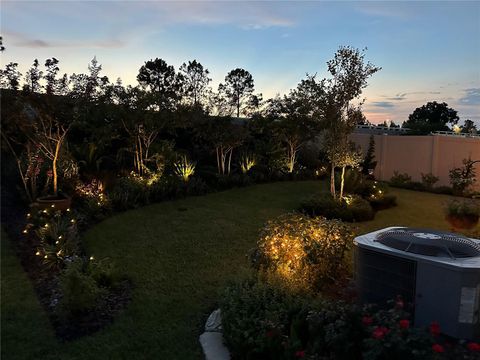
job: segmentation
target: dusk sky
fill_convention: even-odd
[[[67,1],[1,1],[1,31],[6,49],[1,56],[2,67],[10,61],[18,62],[23,74],[37,57],[43,65],[46,58],[55,57],[60,60],[61,74],[87,72],[87,63],[96,55],[111,82],[120,76],[125,84],[136,85],[137,70],[147,60],[159,57],[178,68],[183,62],[196,59],[210,70],[214,89],[230,69],[241,67],[251,72],[254,78],[256,90],[266,98],[287,92],[309,73],[318,73],[319,77],[327,76],[325,62],[331,58],[341,44],[368,49],[366,58],[383,69],[371,78],[364,94],[366,101],[364,110],[368,120],[377,123],[389,119],[397,123],[403,122],[413,110],[429,101],[445,102],[458,111],[461,119],[471,118],[480,126],[480,2],[281,2],[223,2]]]

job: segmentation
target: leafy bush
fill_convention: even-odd
[[[374,218],[374,213],[368,201],[365,200],[358,196],[345,196],[341,202],[336,200],[328,193],[317,195],[301,202],[300,211],[311,216],[322,216],[328,219],[337,219],[349,222],[358,221],[366,221]]]
[[[463,159],[463,166],[461,167],[450,170],[449,175],[454,194],[464,195],[469,188],[476,182],[476,175],[474,165],[475,162],[470,159]]]
[[[371,196],[368,200],[371,206],[375,211],[387,209],[393,207],[397,205],[396,200],[396,196],[391,194],[383,194],[379,196]]]
[[[149,202],[150,189],[146,181],[141,177],[132,173],[130,176],[119,178],[116,182],[115,186],[109,194],[110,199],[113,207],[119,210],[124,210],[141,206]]]
[[[439,181],[439,177],[434,176],[432,173],[423,174],[423,172],[421,175],[422,179],[422,183],[425,187],[426,189],[431,190],[435,184]]]
[[[353,243],[353,233],[348,226],[339,221],[320,218],[312,218],[293,213],[283,215],[267,223],[262,230],[259,239],[251,257],[252,264],[262,277],[274,281],[278,281],[290,289],[301,291],[317,291],[333,281],[338,281],[347,274],[348,266],[345,257]]]
[[[241,359],[292,359],[297,352],[302,351],[305,338],[307,308],[305,298],[295,297],[283,289],[264,283],[250,280],[231,284],[225,289],[220,302],[224,339],[236,358]]]
[[[367,197],[375,192],[375,188],[376,182],[368,178],[368,176],[362,173],[356,169],[349,169],[346,171],[345,178],[344,189],[346,193],[359,195],[363,197]]]
[[[445,211],[448,216],[465,217],[476,217],[480,216],[480,204],[474,200],[462,200],[464,201],[456,200],[448,201]]]
[[[434,187],[431,191],[434,193],[442,194],[451,195],[453,194],[453,190],[451,187],[447,186],[436,186],[438,187]]]
[[[442,359],[446,360],[463,359],[477,359],[480,352],[480,344],[472,342],[453,341],[442,336],[440,326],[435,321],[428,328],[413,328],[411,314],[405,310],[403,302],[400,298],[391,302],[391,308],[381,309],[371,305],[361,306],[349,303],[294,295],[282,288],[264,283],[251,281],[243,281],[229,286],[224,293],[220,302],[224,337],[234,357],[240,359],[290,359],[299,358],[349,360],[354,359],[365,360]]]
[[[74,257],[68,262],[66,267],[60,277],[60,287],[62,291],[62,295],[60,307],[65,316],[77,316],[89,311],[98,304],[100,298],[105,296],[113,289],[118,286],[123,279],[119,274],[113,264],[109,259],[103,259],[98,261],[92,257],[88,258],[84,257]]]
[[[399,173],[398,171],[394,171],[394,175],[391,177],[390,182],[391,185],[397,187],[401,187],[405,185],[407,183],[411,182],[411,176],[410,176],[406,173]]]
[[[88,311],[94,307],[98,299],[104,290],[98,285],[94,278],[88,270],[88,264],[81,258],[77,258],[68,264],[68,265],[60,278],[60,284],[63,296],[60,303],[63,311],[69,316],[76,316]]]

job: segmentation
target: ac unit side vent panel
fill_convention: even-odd
[[[380,305],[385,305],[387,301],[394,299],[399,295],[407,302],[413,303],[415,298],[416,268],[416,264],[414,261],[384,254],[361,248],[357,248],[356,265],[356,278],[357,284],[361,290],[360,296],[363,302],[372,303],[376,303]]]

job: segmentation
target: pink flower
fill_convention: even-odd
[[[385,335],[389,333],[389,329],[385,327],[381,326],[377,326],[373,332],[372,335],[373,338],[378,339],[382,339]]]
[[[443,353],[445,351],[443,346],[439,344],[433,344],[432,346],[432,350],[437,353]]]
[[[476,352],[480,352],[480,344],[478,343],[471,342],[467,344],[467,348],[471,351]]]
[[[405,319],[403,319],[399,321],[399,324],[400,328],[404,329],[408,329],[410,325],[410,324],[409,320]]]
[[[436,322],[432,322],[430,326],[430,332],[432,336],[438,336],[440,333],[440,327],[439,323],[435,321]]]
[[[53,176],[53,172],[50,168],[46,173],[46,174],[48,177],[52,177]]]
[[[300,358],[304,358],[305,356],[305,351],[303,350],[299,350],[295,352],[295,357]]]
[[[369,316],[364,316],[362,319],[362,321],[363,325],[368,326],[372,324],[373,322],[373,318]]]

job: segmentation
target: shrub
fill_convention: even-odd
[[[393,207],[397,205],[396,200],[396,196],[391,194],[382,194],[384,195],[370,197],[368,200],[371,206],[375,211],[387,209]]]
[[[476,179],[476,175],[474,165],[475,162],[470,159],[463,159],[463,167],[455,168],[449,171],[450,182],[452,186],[454,193],[460,195],[464,195],[471,185],[475,183]]]
[[[439,181],[439,177],[434,176],[432,173],[423,174],[423,172],[421,175],[422,179],[422,183],[425,187],[426,189],[431,190],[435,184]]]
[[[434,187],[431,191],[434,193],[442,194],[451,195],[453,194],[453,190],[451,187],[447,186],[437,186],[439,187]]]
[[[363,197],[367,197],[374,193],[375,191],[376,182],[370,179],[365,175],[356,169],[347,169],[345,176],[345,181],[344,188],[345,192],[352,194],[356,194]]]
[[[29,217],[29,221],[23,233],[33,232],[36,236],[38,240],[38,245],[36,248],[36,255],[42,259],[42,263],[47,269],[56,270],[63,268],[66,261],[79,252],[79,241],[77,223],[72,213],[70,212],[53,211],[45,209],[38,211]]]
[[[398,187],[402,187],[407,183],[411,182],[411,176],[410,176],[406,173],[399,173],[398,171],[394,171],[394,175],[391,177],[390,182],[391,185],[394,186]]]
[[[448,201],[445,211],[448,216],[463,217],[476,217],[480,216],[480,204],[474,200],[462,200],[464,201],[456,200]]]
[[[110,199],[113,207],[119,210],[125,210],[131,208],[135,208],[148,203],[149,202],[150,190],[145,180],[141,177],[132,173],[129,176],[120,178],[116,182],[115,186],[109,194]]]
[[[358,196],[350,196],[350,200],[347,204],[347,209],[351,211],[352,220],[357,222],[368,221],[373,219],[375,215],[372,207],[370,203],[366,200]]]
[[[285,214],[267,223],[262,230],[256,247],[252,253],[251,260],[253,265],[259,272],[261,276],[273,281],[278,281],[290,289],[301,291],[317,291],[333,281],[338,281],[347,274],[348,266],[345,257],[353,242],[353,233],[348,226],[339,221],[320,218],[312,218],[297,214]]]
[[[76,316],[88,311],[94,307],[99,297],[102,293],[102,289],[97,283],[94,278],[87,270],[88,265],[85,260],[81,258],[77,258],[68,264],[68,265],[60,278],[60,284],[63,296],[60,304],[62,309],[67,316]]]
[[[306,300],[300,297],[295,297],[283,289],[264,283],[251,280],[247,280],[230,284],[223,293],[220,303],[224,339],[235,357],[239,359],[294,359],[294,354],[302,349],[305,342],[306,318],[307,313]]]
[[[322,216],[328,219],[337,219],[349,222],[358,221],[366,221],[374,218],[374,213],[368,201],[365,200],[358,196],[346,195],[342,201],[337,201],[328,193],[314,196],[301,202],[300,211],[311,216]]]

